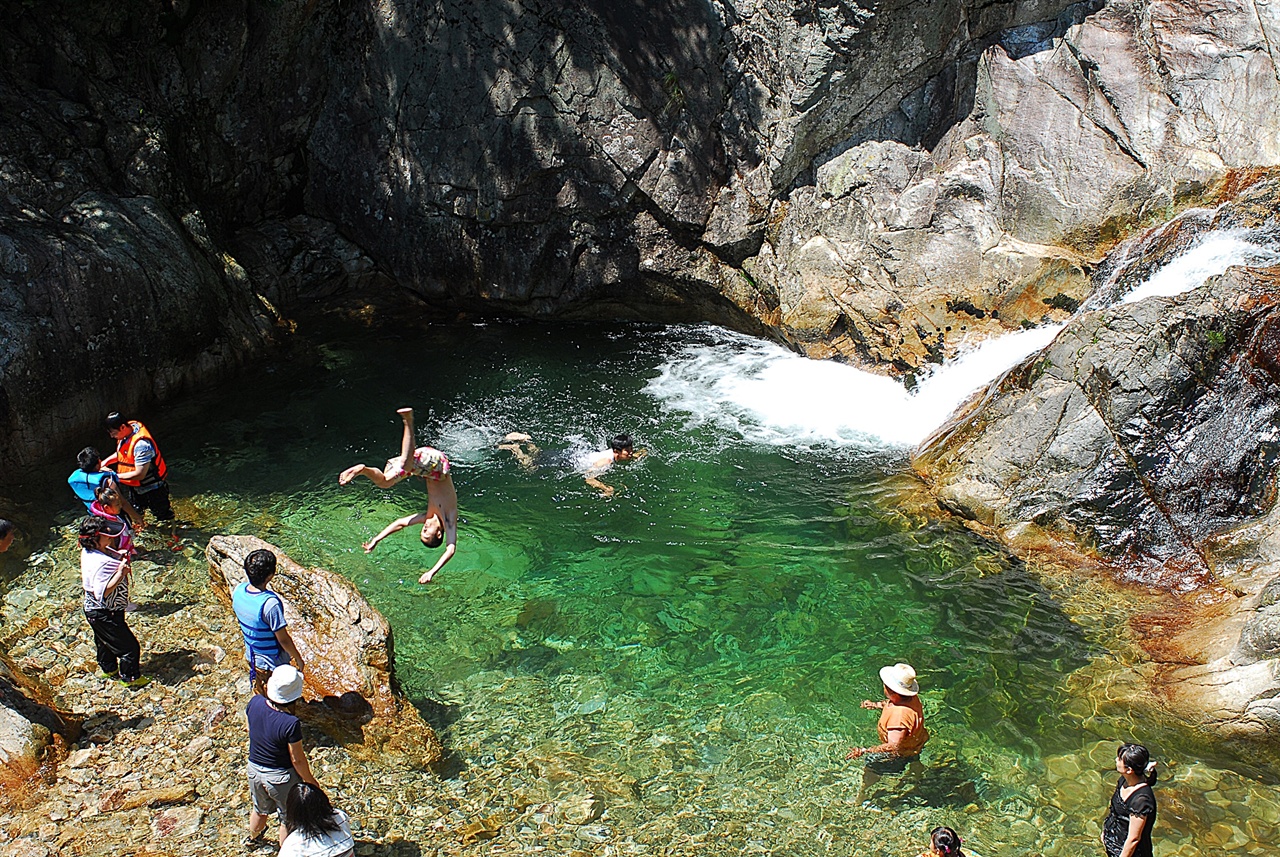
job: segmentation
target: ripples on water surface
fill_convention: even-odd
[[[922,436],[939,405],[912,404],[893,383],[831,364],[810,364],[710,328],[570,327],[496,323],[328,344],[321,370],[279,369],[159,417],[178,494],[192,497],[224,529],[261,534],[303,562],[332,567],[355,581],[394,625],[399,673],[406,692],[425,706],[470,769],[518,751],[587,759],[627,797],[606,797],[607,821],[621,834],[694,805],[713,818],[756,818],[707,848],[823,852],[841,837],[847,853],[913,852],[934,823],[953,823],[984,854],[1091,852],[1110,786],[1115,740],[1131,736],[1159,743],[1157,733],[1072,692],[1072,678],[1101,652],[1024,570],[966,532],[903,512],[905,445]],[[398,445],[397,406],[416,407],[420,438],[451,453],[462,513],[458,555],[429,587],[415,581],[434,559],[410,530],[389,538],[370,558],[359,547],[386,523],[423,507],[426,493],[416,484],[381,492],[364,480],[340,489],[335,475],[355,460],[379,467]],[[880,696],[877,668],[903,659],[917,666],[932,739],[923,757],[927,770],[859,793],[862,766],[842,760],[846,747],[874,740],[875,714],[858,709],[860,700]],[[523,430],[565,461],[626,429],[652,454],[605,476],[619,491],[606,502],[569,469],[552,463],[530,473],[493,447],[498,437]],[[1192,805],[1184,822],[1161,811],[1164,848],[1215,823]]]

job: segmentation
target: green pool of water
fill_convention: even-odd
[[[621,834],[649,828],[692,802],[735,817],[785,813],[808,831],[832,825],[854,854],[917,848],[932,825],[951,822],[985,855],[1094,851],[1117,739],[1149,740],[1183,772],[1209,770],[1218,791],[1237,789],[1222,812],[1187,788],[1185,818],[1162,817],[1159,853],[1181,853],[1251,797],[1257,781],[1196,759],[1194,747],[1155,724],[1133,723],[1122,704],[1095,702],[1096,684],[1081,678],[1108,656],[1099,646],[1104,618],[1070,617],[1024,568],[962,529],[912,516],[901,509],[905,452],[864,446],[757,445],[721,425],[697,425],[650,394],[648,384],[691,330],[640,326],[566,327],[494,323],[326,342],[320,367],[275,366],[149,419],[168,455],[174,488],[230,531],[259,534],[304,563],[327,566],[353,579],[393,624],[401,684],[444,733],[465,771],[517,750],[584,757],[631,790],[625,805],[603,819]],[[398,406],[416,407],[420,438],[450,453],[462,511],[457,556],[428,587],[415,582],[436,556],[406,530],[366,557],[359,546],[390,520],[424,507],[421,483],[380,491],[364,480],[340,488],[336,474],[356,460],[380,467],[399,445]],[[880,696],[879,667],[908,660],[919,670],[931,740],[919,771],[869,787],[844,749],[874,740],[875,717],[858,702]],[[650,454],[605,476],[619,491],[608,501],[589,488],[568,462],[618,431],[629,431]],[[726,854],[757,848],[822,852],[822,841],[798,841],[764,821],[707,847]],[[531,433],[551,455],[532,472],[493,447],[505,432]],[[1275,828],[1268,826],[1222,848],[1245,854]]]

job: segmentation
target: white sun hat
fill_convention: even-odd
[[[879,671],[879,675],[884,685],[894,692],[906,696],[916,696],[919,692],[916,670],[907,663],[898,663],[892,666],[886,666]]]
[[[287,664],[276,667],[267,683],[267,698],[279,704],[287,704],[296,700],[301,696],[303,688],[303,677],[294,666]]]

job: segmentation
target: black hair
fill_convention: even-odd
[[[938,826],[931,831],[930,842],[933,850],[944,857],[963,857],[960,849],[962,842],[961,838],[955,830],[946,826]]]
[[[272,551],[265,549],[258,549],[249,553],[244,560],[244,568],[250,584],[259,589],[263,587],[269,579],[276,571],[277,565],[276,556]]]
[[[5,519],[0,519],[0,539],[6,538],[11,533],[14,531],[15,527],[13,523]]]
[[[116,486],[114,480],[104,480],[94,489],[95,498],[101,503],[108,498],[121,499],[121,495]]]
[[[106,416],[105,421],[106,426],[109,431],[115,431],[127,423],[127,419],[118,412],[113,411]]]
[[[1117,758],[1122,761],[1125,767],[1139,774],[1149,786],[1154,786],[1157,780],[1156,763],[1150,759],[1149,751],[1141,744],[1125,743],[1119,746],[1117,753]]]
[[[305,838],[318,838],[327,833],[337,832],[341,829],[334,809],[326,794],[317,786],[304,782],[294,784],[287,797],[284,814],[284,826],[290,832],[301,831]]]
[[[615,436],[610,442],[610,449],[615,452],[632,451],[633,447],[633,440],[627,433],[622,433]]]
[[[90,551],[100,551],[100,547],[97,541],[98,534],[104,529],[107,523],[106,519],[95,516],[87,516],[80,521],[78,529],[78,540],[82,549]]]
[[[426,547],[433,548],[438,547],[444,542],[444,537],[443,528],[435,531],[432,535],[428,536],[424,534],[420,537],[422,542]]]
[[[77,454],[78,464],[81,470],[87,473],[95,472],[100,469],[101,459],[100,455],[96,449],[92,447],[87,447]]]

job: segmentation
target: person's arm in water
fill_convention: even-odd
[[[289,755],[292,765],[303,781],[315,786],[320,787],[311,770],[301,741],[288,744]]]
[[[412,525],[425,523],[427,514],[423,512],[414,515],[395,520],[363,546],[366,553],[372,553],[380,541],[392,534]]]
[[[286,628],[281,628],[274,631],[277,640],[282,649],[290,656],[295,667],[300,673],[305,671],[305,665],[304,660],[292,640],[291,636]]]
[[[419,578],[419,584],[428,583],[441,568],[454,557],[456,550],[457,530],[456,519],[445,523],[446,537],[446,542],[444,551],[433,567]]]
[[[585,483],[600,492],[606,498],[613,496],[615,492],[614,488],[602,482],[597,478],[593,476],[586,476]]]

